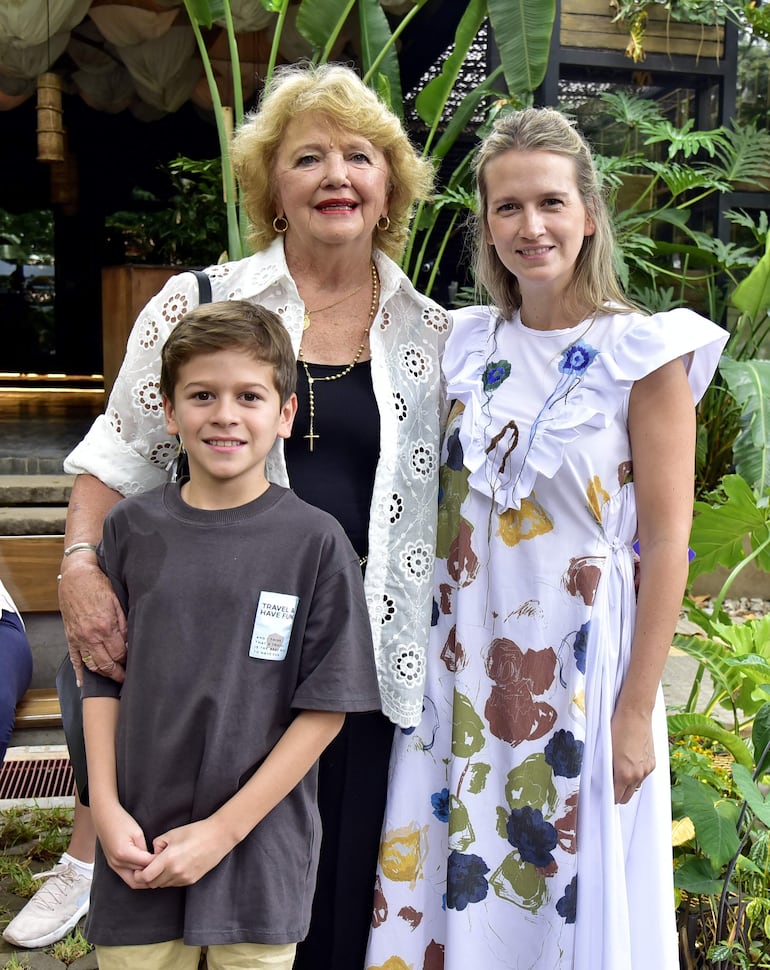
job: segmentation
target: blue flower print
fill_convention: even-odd
[[[557,846],[558,836],[556,828],[544,819],[541,811],[525,805],[522,809],[512,809],[506,828],[508,840],[512,846],[518,850],[522,861],[531,863],[538,868],[546,868],[554,861],[551,850]]]
[[[451,851],[448,861],[446,906],[451,909],[462,911],[471,903],[479,902],[485,899],[488,893],[489,885],[485,875],[490,869],[480,856],[470,853],[466,854],[455,851]]]
[[[433,809],[433,814],[440,822],[448,822],[449,818],[449,790],[445,786],[442,790],[431,795],[431,802]]]
[[[573,645],[573,651],[577,667],[580,672],[585,674],[586,668],[587,646],[590,621],[586,621],[577,631]]]
[[[505,360],[495,362],[489,361],[483,375],[483,389],[486,391],[491,391],[496,389],[510,376],[511,366],[509,362]]]
[[[556,730],[545,749],[545,760],[552,768],[556,776],[571,778],[578,777],[581,769],[584,745],[582,741],[576,739],[571,731],[563,730]]]
[[[577,876],[574,876],[570,883],[566,886],[564,895],[557,901],[556,906],[557,913],[564,918],[567,924],[574,924],[576,921],[577,897]]]
[[[559,366],[560,372],[564,374],[582,376],[597,354],[597,350],[592,347],[581,339],[568,347],[563,354]]]

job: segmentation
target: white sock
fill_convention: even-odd
[[[59,861],[62,863],[68,863],[81,875],[87,878],[92,878],[94,865],[93,863],[87,863],[75,858],[66,852],[64,852]]]

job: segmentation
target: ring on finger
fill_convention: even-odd
[[[93,658],[92,657],[91,655],[82,655],[82,659],[83,663],[87,665],[87,664],[91,662]]]

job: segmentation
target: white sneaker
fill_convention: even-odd
[[[3,937],[12,944],[27,948],[38,948],[47,946],[63,938],[89,910],[91,878],[80,873],[69,863],[58,863],[52,870],[35,875],[34,879],[46,879],[44,883],[3,931]]]

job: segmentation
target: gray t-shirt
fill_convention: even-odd
[[[208,817],[247,782],[301,709],[360,712],[380,708],[368,617],[358,559],[337,521],[300,500],[289,490],[273,485],[256,501],[235,509],[208,512],[184,504],[177,485],[169,484],[116,504],[105,523],[100,559],[128,616],[128,653],[124,686],[86,672],[82,696],[121,696],[116,745],[120,802],[143,828],[149,849],[153,838],[171,828]],[[320,839],[316,767],[216,868],[191,887],[136,891],[130,890],[97,853],[87,939],[101,945],[139,945],[181,938],[190,946],[246,942],[278,944],[300,941],[308,930]]]

